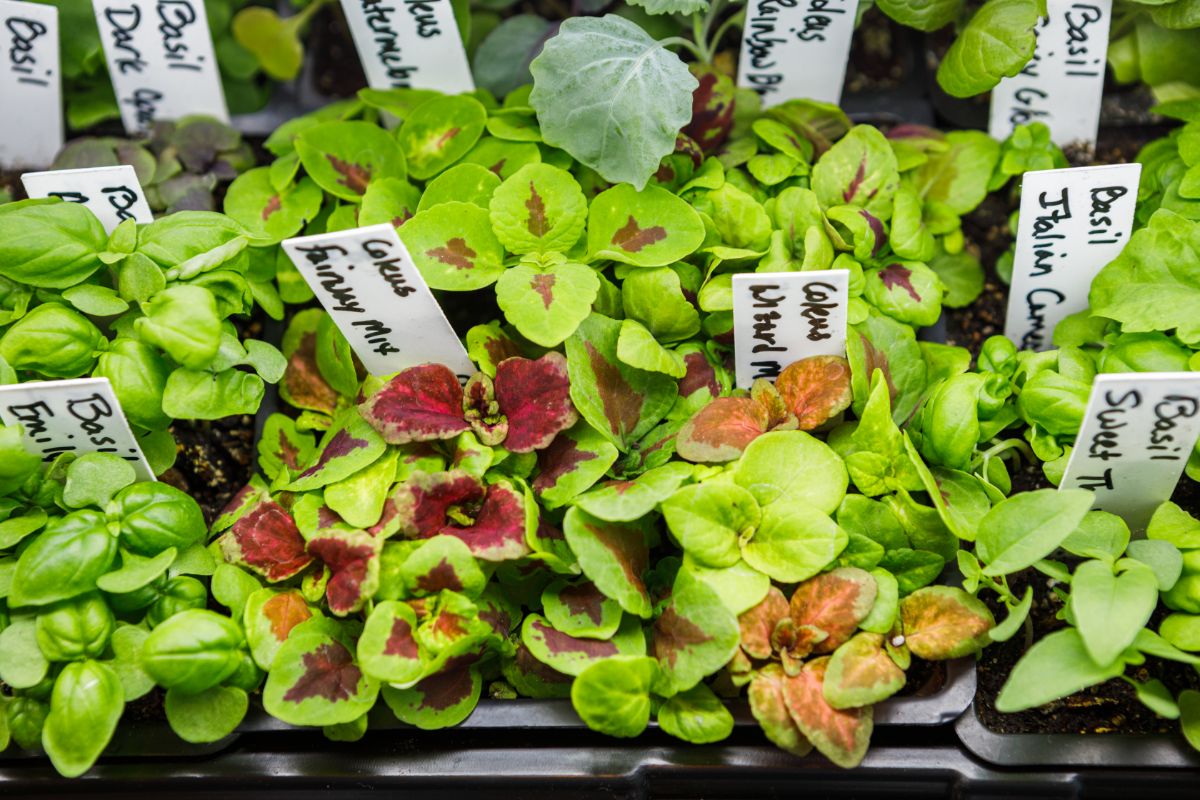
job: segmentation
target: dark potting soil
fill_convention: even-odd
[[[906,77],[906,66],[912,59],[905,51],[906,40],[897,25],[877,8],[871,8],[864,16],[853,37],[843,93],[848,94],[893,89],[902,84]]]
[[[318,12],[312,23],[306,47],[313,61],[312,81],[316,92],[326,98],[350,97],[366,86],[366,79],[340,6],[333,4]]]

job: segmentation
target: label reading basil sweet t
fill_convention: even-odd
[[[1037,42],[1034,56],[1018,75],[1001,80],[991,94],[990,135],[1001,140],[1005,139],[1017,125],[1042,121],[1049,127],[1053,141],[1062,146],[1077,143],[1095,146],[1104,82],[1112,0],[1048,0],[1048,16],[1041,20],[1036,30]]]
[[[63,453],[69,452],[81,455],[96,452],[113,454],[132,464],[139,480],[155,480],[154,475],[133,434],[107,377],[24,383],[0,386],[0,421],[9,426],[22,426],[26,447],[48,462]]]
[[[130,218],[139,223],[153,223],[153,216],[132,165],[25,173],[20,177],[29,198],[59,197],[65,201],[86,205],[97,217],[109,234],[122,222]]]
[[[1005,334],[1022,349],[1042,350],[1051,347],[1054,328],[1065,317],[1088,308],[1088,293],[1092,280],[1100,270],[1121,252],[1130,235],[1137,198],[1141,164],[1127,164],[1027,172],[1022,179],[1020,210]]]
[[[370,88],[376,89],[405,88],[431,89],[453,94],[473,91],[475,87],[450,0],[340,0]]]
[[[424,363],[444,363],[465,381],[475,370],[463,346],[419,272],[392,225],[384,224],[290,239],[281,244],[370,373],[381,376]]]
[[[845,269],[819,271],[741,274],[733,276],[734,330],[737,387],[748,389],[756,378],[774,379],[786,366],[802,358],[821,355],[845,356],[849,273]]]
[[[207,115],[228,122],[228,115],[203,0],[93,0],[100,36],[125,129],[131,134],[147,131],[157,120],[176,120],[191,114]]]
[[[1158,505],[1170,498],[1200,434],[1200,372],[1100,374],[1095,379],[1083,421],[1060,486],[1064,488],[1083,488],[1097,493],[1095,508],[1122,515],[1133,529],[1143,528]]]
[[[0,117],[0,168],[42,167],[51,163],[63,143],[63,128],[59,55],[58,12],[55,7],[39,3],[0,0],[0,37],[4,55],[0,56],[0,95],[5,111]]]
[[[768,107],[793,99],[809,99],[836,104],[840,101],[858,5],[857,0],[748,0],[738,71],[738,87],[756,90],[762,97],[763,106]]]

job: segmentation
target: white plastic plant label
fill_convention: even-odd
[[[376,89],[405,88],[431,89],[453,94],[474,91],[475,85],[450,0],[340,0],[370,88]]]
[[[1092,147],[1096,140],[1104,84],[1112,0],[1047,0],[1048,16],[1042,19],[1037,30],[1037,44],[1033,58],[1018,75],[1002,80],[992,92],[989,131],[994,138],[1004,140],[1017,125],[1041,121],[1050,128],[1052,140],[1061,146],[1079,143]]]
[[[809,99],[836,104],[840,102],[852,36],[855,28],[858,0],[748,0],[738,70],[738,86],[756,91],[761,95],[764,108],[797,98]]]
[[[464,348],[391,224],[384,224],[285,240],[282,246],[370,373],[383,376],[423,363],[444,363],[465,381],[475,370]]]
[[[155,480],[154,475],[133,434],[107,377],[24,383],[0,386],[0,420],[7,426],[22,426],[26,447],[39,454],[48,462],[64,452],[73,452],[81,455],[96,452],[113,454],[132,464],[139,480]]]
[[[1121,515],[1134,530],[1144,528],[1156,507],[1170,498],[1200,434],[1200,373],[1194,372],[1100,374],[1094,380],[1082,426],[1074,444],[1060,488],[1085,488],[1097,494],[1095,508]]]
[[[229,119],[203,0],[93,0],[98,28],[125,129],[130,135],[148,130],[156,121],[178,119],[191,114],[208,115],[228,123]]]
[[[847,269],[817,271],[737,274],[732,279],[734,306],[734,333],[737,387],[748,389],[756,378],[774,379],[784,367],[802,358],[821,355],[845,356],[846,343],[849,273]]]
[[[0,166],[5,168],[42,167],[50,164],[62,145],[64,136],[59,49],[58,11],[53,5],[13,0],[0,0],[0,39],[4,47],[3,67],[0,71],[0,96],[5,112],[0,118]]]
[[[20,177],[29,198],[58,197],[66,201],[85,205],[95,214],[109,234],[122,222],[130,218],[142,224],[153,222],[153,215],[132,165],[23,173]]]
[[[1088,308],[1088,291],[1095,275],[1119,254],[1130,237],[1142,165],[1135,163],[1028,172],[1022,177],[1021,202],[1005,333],[1021,349],[1043,350],[1051,347],[1054,328],[1064,317]]]

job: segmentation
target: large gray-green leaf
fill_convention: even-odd
[[[499,97],[530,81],[529,63],[552,28],[552,23],[534,14],[519,14],[503,21],[481,42],[475,54],[472,70],[476,86],[490,90]]]
[[[629,4],[642,7],[648,13],[652,15],[669,14],[691,14],[709,9],[709,0],[629,0]]]
[[[629,182],[639,189],[644,187],[664,156],[673,152],[678,130],[691,119],[692,95],[698,84],[681,60],[629,20],[613,15],[601,17],[578,17],[566,20],[555,37],[549,40],[530,68],[535,84],[529,100],[537,113],[545,143],[562,148],[611,182]]]

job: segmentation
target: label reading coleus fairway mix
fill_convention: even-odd
[[[738,86],[754,90],[762,96],[763,107],[769,107],[795,98],[810,99],[836,104],[840,102],[852,35],[855,27],[858,4],[856,0],[748,0],[738,71]]]
[[[86,205],[97,217],[109,234],[122,222],[130,218],[142,224],[153,222],[153,216],[132,165],[25,173],[20,177],[29,198],[59,197],[65,201]]]
[[[1141,164],[1126,164],[1028,172],[1023,175],[1018,227],[1005,333],[1019,348],[1039,350],[1051,347],[1055,326],[1068,315],[1088,308],[1088,291],[1095,275],[1121,252],[1130,235],[1137,198]]]
[[[845,356],[849,273],[847,269],[819,271],[741,274],[733,276],[734,332],[737,387],[748,389],[756,378],[774,379],[784,367],[802,358],[823,355]]]
[[[1060,485],[1064,488],[1083,488],[1097,493],[1095,508],[1121,515],[1134,529],[1143,528],[1158,505],[1170,498],[1200,433],[1200,372],[1100,374],[1095,378],[1082,424]]]
[[[370,87],[375,89],[406,88],[430,89],[455,94],[474,90],[474,83],[450,0],[340,0]]]
[[[475,370],[463,346],[424,281],[392,225],[384,224],[286,240],[281,244],[370,373],[383,376],[423,363],[444,363],[465,381]]]
[[[130,134],[146,131],[158,120],[176,120],[191,114],[203,114],[229,121],[203,0],[93,0],[100,35],[125,129]]]
[[[64,452],[83,454],[98,452],[113,454],[132,464],[139,480],[155,480],[154,475],[132,432],[107,377],[25,383],[0,386],[0,421],[9,426],[22,426],[26,447],[48,462]]]
[[[1054,143],[1065,145],[1082,142],[1093,146],[1096,139],[1104,82],[1112,0],[1048,0],[1048,16],[1042,19],[1037,29],[1037,43],[1034,56],[1018,75],[1002,80],[991,94],[990,135],[1001,140],[1005,139],[1017,125],[1041,121],[1049,127]]]
[[[0,75],[0,94],[5,112],[0,118],[0,165],[6,168],[36,166],[44,166],[52,162],[63,141],[63,129],[59,56],[58,13],[55,7],[37,3],[0,0],[0,40],[4,45]]]

